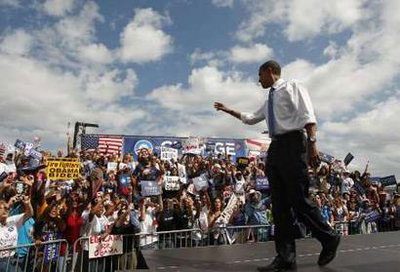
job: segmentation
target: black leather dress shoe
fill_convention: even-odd
[[[323,248],[319,256],[318,263],[318,265],[323,266],[327,265],[329,263],[335,258],[336,254],[340,241],[340,235],[337,235],[330,241],[325,244],[323,244]]]
[[[292,271],[297,269],[297,267],[296,262],[289,262],[291,263],[284,262],[278,257],[276,257],[272,263],[267,266],[257,268],[259,272],[269,272],[274,271],[272,272],[288,271]]]

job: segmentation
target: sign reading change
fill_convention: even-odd
[[[47,175],[50,180],[66,180],[75,179],[80,177],[80,162],[75,159],[69,159],[71,160],[64,159],[62,160],[58,158],[56,159],[47,159]]]

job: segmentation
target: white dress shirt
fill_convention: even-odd
[[[307,89],[296,81],[287,81],[279,78],[273,85],[274,90],[273,99],[273,108],[275,120],[275,134],[278,135],[297,130],[303,130],[306,124],[312,123],[316,123],[316,119],[311,101]],[[243,123],[251,125],[261,122],[263,120],[268,120],[268,93],[267,93],[263,104],[255,113],[247,113],[245,112],[241,113],[241,119]]]

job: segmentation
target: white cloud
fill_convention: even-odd
[[[105,64],[110,63],[113,59],[112,53],[110,51],[104,44],[91,44],[86,46],[82,46],[79,50],[80,50],[80,56],[91,63],[96,63]]]
[[[249,47],[243,47],[237,46],[233,47],[230,51],[230,58],[233,62],[244,63],[251,63],[255,62],[259,63],[264,61],[267,59],[271,58],[273,54],[273,49],[264,44],[257,43]]]
[[[254,111],[259,107],[264,95],[263,90],[253,81],[236,72],[225,73],[212,66],[205,66],[197,69],[193,69],[188,79],[189,84],[188,88],[183,88],[181,84],[173,85],[163,86],[152,91],[147,98],[157,102],[163,107],[162,111],[164,113],[158,119],[153,121],[161,125],[166,123],[174,125],[168,127],[168,131],[175,131],[180,135],[190,133],[194,135],[202,134],[204,136],[217,136],[238,137],[247,135],[260,136],[260,132],[265,130],[265,123],[250,127],[243,124],[238,120],[234,120],[220,112],[216,113],[212,106],[215,101],[220,101],[235,109],[243,111]],[[181,121],[171,121],[175,118]]]
[[[32,36],[22,29],[18,29],[6,36],[1,39],[0,40],[1,41],[0,46],[0,50],[5,52],[9,54],[16,54],[23,55],[29,53],[32,43]]]
[[[73,9],[75,0],[46,0],[43,4],[43,10],[48,14],[54,16],[63,16],[67,13],[71,11]]]
[[[121,61],[128,62],[142,63],[160,60],[164,55],[171,52],[173,41],[172,37],[167,34],[162,30],[162,26],[169,22],[169,18],[162,15],[150,8],[145,9],[135,9],[135,15],[131,22],[124,29],[120,36],[121,45],[120,54]]]
[[[398,168],[400,161],[398,153],[400,149],[400,124],[397,120],[400,113],[400,93],[398,90],[397,95],[373,106],[372,109],[364,113],[359,114],[344,122],[327,122],[320,128],[324,132],[322,140],[327,149],[334,152],[340,151],[338,155],[343,159],[347,151],[351,152],[356,155],[353,164],[357,169],[363,169],[364,163],[368,160],[370,161],[371,171],[375,175],[384,175],[395,174],[400,175]]]
[[[234,4],[234,0],[212,0],[212,4],[218,7],[228,7],[232,8]]]
[[[4,117],[0,122],[1,136],[11,143],[18,137],[29,140],[35,135],[41,136],[44,142],[53,148],[58,146],[65,141],[65,132],[67,121],[81,121],[101,124],[101,132],[123,133],[128,131],[130,127],[140,119],[145,118],[146,112],[139,106],[132,107],[126,103],[134,96],[138,80],[136,73],[131,69],[124,69],[117,67],[111,67],[107,64],[114,61],[113,54],[105,45],[96,41],[95,23],[103,19],[96,3],[91,1],[83,3],[78,14],[67,15],[51,24],[47,24],[30,30],[29,34],[24,30],[20,29],[7,32],[6,36],[0,37],[1,42],[0,47],[0,115]]]
[[[122,98],[127,97],[134,95],[134,90],[136,86],[138,81],[136,73],[131,69],[127,69],[126,75],[121,74],[121,71],[114,69],[100,74],[96,71],[83,72],[81,76],[84,84],[84,88],[86,92],[88,99],[95,102],[99,104],[105,104],[117,102]]]
[[[267,31],[270,23],[280,23],[284,25],[284,31],[289,41],[296,41],[314,37],[323,33],[336,33],[350,27],[360,19],[364,19],[369,15],[363,7],[365,0],[347,0],[329,1],[307,0],[285,0],[281,1],[261,0],[243,0],[244,5],[248,10],[250,14],[249,18],[242,22],[236,35],[241,41],[250,41],[263,36]],[[273,30],[271,26],[269,31]]]
[[[47,66],[37,61],[23,57],[0,54],[0,73],[5,80],[0,80],[0,102],[0,114],[4,117],[0,123],[4,136],[11,141],[21,134],[31,138],[33,133],[39,133],[44,140],[52,143],[63,142],[65,127],[68,121],[81,121],[99,123],[104,131],[110,131],[117,132],[126,131],[128,126],[145,115],[144,111],[138,108],[126,107],[115,103],[118,99],[132,95],[137,76],[130,70],[124,78],[115,71],[91,78],[73,75]],[[106,97],[108,101],[103,101]]]

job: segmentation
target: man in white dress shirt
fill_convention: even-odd
[[[309,181],[307,163],[312,167],[317,167],[320,161],[316,144],[316,119],[313,108],[307,89],[296,81],[287,81],[280,78],[281,72],[280,66],[276,61],[270,60],[263,64],[259,69],[259,81],[264,89],[268,89],[269,91],[263,104],[255,113],[242,113],[231,109],[219,102],[215,102],[214,107],[219,111],[223,111],[239,119],[246,124],[252,125],[261,121],[266,120],[271,141],[266,162],[266,173],[271,185],[272,209],[275,226],[275,246],[277,255],[270,265],[258,268],[259,271],[283,271],[296,269],[296,254],[292,210],[294,211],[298,219],[303,222],[312,230],[313,234],[322,244],[322,250],[317,264],[323,266],[328,264],[335,256],[341,238],[334,234],[333,230],[322,218],[318,208],[308,197],[308,191]]]

